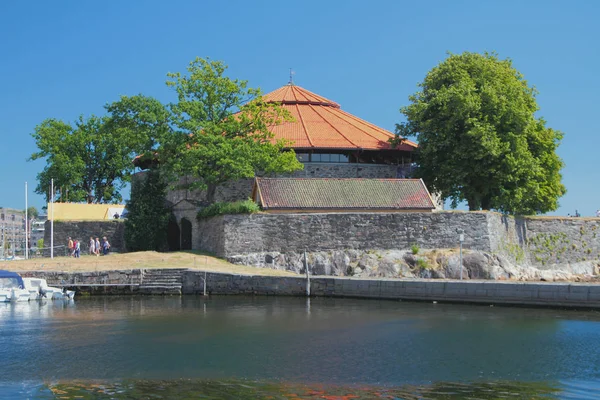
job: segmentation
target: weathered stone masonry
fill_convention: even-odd
[[[111,246],[111,251],[120,252],[125,251],[124,234],[124,224],[122,220],[108,220],[106,221],[54,221],[54,246],[65,246],[62,248],[55,250],[55,255],[60,256],[66,255],[66,248],[69,236],[74,240],[81,240],[81,250],[82,254],[87,253],[89,244],[89,237],[99,237],[101,242],[103,237],[106,236]],[[45,225],[44,240],[44,247],[50,247],[50,221],[46,221]],[[49,250],[47,250],[45,255],[49,256]]]
[[[528,264],[543,269],[559,264],[600,260],[600,219],[588,218],[510,217],[490,212],[440,212],[436,213],[364,213],[232,215],[212,218],[196,224],[194,235],[194,248],[210,251],[226,259],[234,256],[272,252],[311,252],[341,250],[404,250],[416,245],[423,249],[458,248],[458,231],[463,230],[465,234],[464,248],[503,255],[519,265]]]
[[[560,283],[501,282],[491,281],[452,281],[409,279],[402,280],[337,278],[320,276],[311,278],[311,296],[352,297],[378,299],[441,301],[492,304],[510,304],[548,306],[557,307],[600,308],[600,285],[594,284]],[[182,294],[196,295],[203,294],[205,275],[207,280],[207,295],[259,295],[306,296],[306,279],[302,277],[281,277],[231,274],[188,270],[182,273]],[[143,269],[126,270],[70,273],[66,272],[34,271],[22,273],[23,276],[45,278],[49,284],[70,284],[79,291],[83,290],[92,295],[132,295],[153,293],[142,290],[136,285],[142,281]],[[108,284],[121,285],[110,287],[90,287],[85,284]]]

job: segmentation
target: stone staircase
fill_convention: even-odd
[[[182,291],[182,273],[188,269],[145,269],[144,271],[142,283],[139,287],[139,294],[166,295],[181,295]]]

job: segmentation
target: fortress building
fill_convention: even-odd
[[[432,210],[436,207],[423,183],[417,184],[412,180],[401,181],[405,178],[409,178],[414,167],[416,143],[406,140],[394,148],[389,141],[396,136],[392,133],[344,111],[338,103],[290,83],[264,96],[265,101],[281,104],[293,117],[294,121],[283,123],[272,128],[275,139],[285,139],[289,141],[304,169],[281,177],[287,179],[308,179],[319,178],[320,184],[291,184],[295,189],[308,188],[322,192],[322,197],[317,191],[309,195],[329,200],[331,204],[321,201],[317,209],[331,209],[341,213],[345,210],[344,199],[337,199],[335,193],[345,193],[349,190],[354,191],[361,186],[361,180],[378,179],[378,184],[368,186],[382,192],[368,195],[384,199],[371,210],[365,199],[348,204],[347,211],[356,210],[359,203],[361,212],[376,212],[380,210],[403,212],[418,210]],[[197,212],[206,199],[204,191],[174,190],[169,192],[167,198],[177,222],[172,221],[169,232],[171,250],[197,248],[195,236],[202,234],[195,230]],[[215,198],[218,202],[248,199],[253,193],[254,180],[248,179],[228,183],[216,189]],[[303,213],[301,201],[291,209]],[[403,193],[410,193],[407,198],[396,198]],[[331,189],[325,178],[331,178]],[[340,178],[350,179],[346,182],[340,182]],[[278,185],[273,181],[269,181],[271,185]],[[311,209],[304,212],[314,211],[314,204]],[[366,188],[361,193],[364,198]]]

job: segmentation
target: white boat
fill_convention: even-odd
[[[16,302],[29,301],[30,297],[30,292],[25,288],[23,280],[19,274],[10,271],[0,270],[0,302]]]
[[[46,280],[41,278],[22,278],[24,282],[24,288],[28,291],[29,295],[29,299],[33,300],[44,299],[73,299],[75,294],[74,291],[67,290],[56,287],[48,286]]]

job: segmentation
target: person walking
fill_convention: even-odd
[[[68,250],[68,254],[69,256],[73,256],[74,255],[73,250],[74,252],[74,243],[71,237],[68,237],[68,244],[67,246]]]
[[[78,240],[77,239],[74,243],[75,249],[74,254],[75,252],[75,258],[80,258],[80,241]]]
[[[110,245],[107,239],[107,237],[103,237],[103,241],[102,246],[103,255],[107,255],[109,253]]]
[[[90,237],[89,246],[89,253],[90,255],[94,255],[96,254],[95,247],[95,242],[93,237]]]
[[[95,255],[98,256],[100,255],[100,251],[101,247],[99,238],[97,236],[95,239]]]

